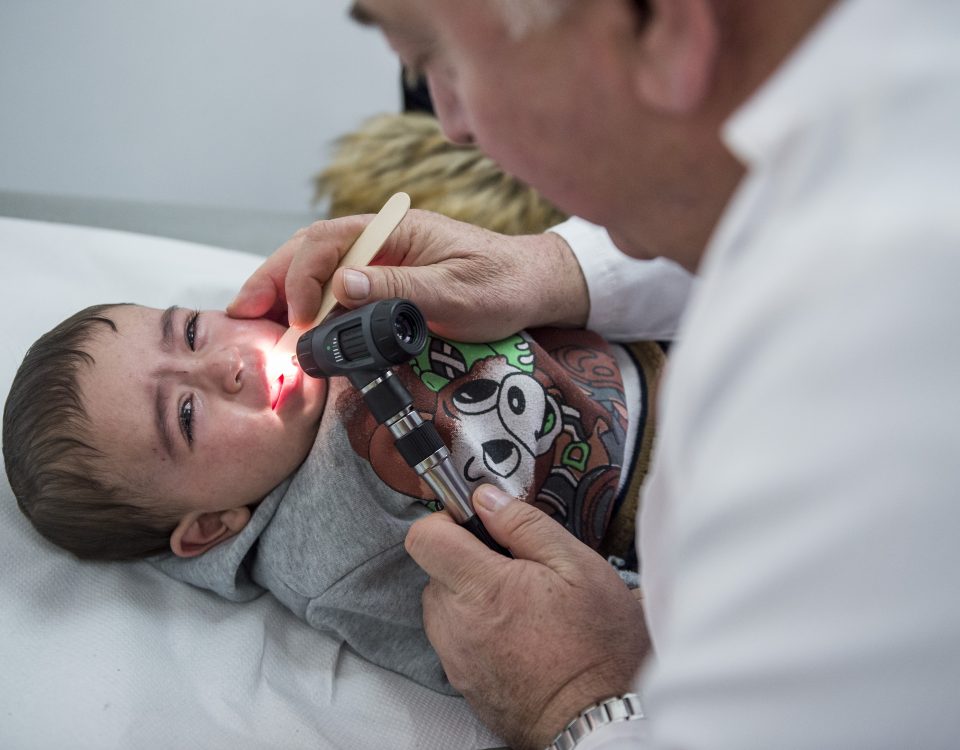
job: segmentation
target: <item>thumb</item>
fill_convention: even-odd
[[[426,266],[376,266],[348,267],[338,270],[333,277],[333,289],[335,297],[346,307],[353,308],[368,303],[397,297],[411,300],[419,306],[428,318],[433,318],[432,311],[437,297],[436,290],[444,288],[441,284],[441,273],[437,268]]]
[[[474,508],[487,530],[502,545],[508,547],[515,558],[538,562],[558,572],[577,566],[580,556],[589,549],[555,520],[533,505],[519,501],[492,485],[480,485],[473,495]]]
[[[278,296],[277,291],[270,279],[259,276],[254,276],[247,280],[238,292],[234,299],[227,305],[226,310],[227,314],[236,318],[252,318],[261,317],[271,310],[277,301]]]

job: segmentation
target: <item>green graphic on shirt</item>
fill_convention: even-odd
[[[529,343],[522,335],[518,334],[496,342],[475,344],[450,341],[433,335],[429,336],[427,345],[421,354],[411,361],[412,369],[428,389],[434,392],[439,392],[454,379],[466,375],[478,361],[492,357],[501,356],[511,365],[521,372],[532,373],[535,365],[534,356]]]
[[[581,441],[577,441],[569,444],[564,450],[561,459],[561,465],[572,467],[578,471],[583,472],[586,468],[590,455],[590,447],[588,443]]]

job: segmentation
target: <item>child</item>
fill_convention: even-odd
[[[377,424],[346,379],[316,380],[300,374],[280,382],[268,382],[264,360],[285,329],[269,320],[233,320],[221,312],[102,304],[80,312],[41,338],[26,355],[9,394],[2,423],[5,467],[21,508],[42,535],[82,558],[115,560],[148,557],[168,574],[236,601],[248,601],[267,590],[315,628],[334,632],[365,658],[439,691],[452,692],[422,630],[420,594],[427,577],[406,554],[402,542],[412,521],[429,511],[430,492],[398,455],[388,431]],[[543,508],[585,542],[609,555],[629,558],[628,544],[609,548],[612,537],[631,540],[633,509],[620,506],[644,472],[650,441],[647,388],[661,364],[657,346],[613,347],[586,331],[543,330],[484,345],[463,345],[433,337],[421,357],[397,370],[424,418],[434,420],[470,488],[490,481]]]

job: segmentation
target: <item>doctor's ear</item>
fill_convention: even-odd
[[[183,517],[172,533],[170,539],[170,548],[177,556],[186,558],[200,555],[222,542],[234,536],[244,528],[251,517],[251,513],[248,507],[242,506],[237,508],[216,512],[192,512]]]
[[[633,75],[637,95],[650,107],[670,114],[684,114],[696,110],[706,98],[714,72],[719,40],[718,22],[711,2],[706,0],[633,0],[637,20]]]

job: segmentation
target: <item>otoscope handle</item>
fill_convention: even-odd
[[[495,551],[508,557],[511,553],[496,542],[485,528],[473,509],[470,500],[470,492],[462,477],[454,466],[448,451],[432,421],[422,421],[419,415],[412,411],[407,414],[407,426],[400,429],[407,429],[413,425],[411,430],[395,440],[395,444],[408,463],[429,485],[440,502],[456,522],[469,530],[481,541]]]
[[[395,446],[408,465],[429,485],[438,500],[458,524],[465,526],[479,539],[492,549],[506,556],[510,556],[509,551],[497,544],[485,529],[473,510],[470,500],[470,492],[463,478],[453,465],[449,451],[432,421],[425,421],[412,407],[412,398],[399,379],[389,370],[382,373],[372,373],[352,378],[377,421],[387,426],[394,438]]]
[[[473,515],[461,525],[467,529],[482,542],[491,549],[507,557],[512,557],[510,551],[497,543],[480,521],[478,515]]]

